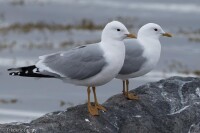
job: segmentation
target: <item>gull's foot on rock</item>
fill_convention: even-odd
[[[90,114],[94,116],[98,116],[99,115],[98,110],[96,106],[92,106],[91,104],[89,105],[88,106],[88,110]]]
[[[108,111],[104,108],[106,107],[101,106],[103,105],[98,104],[96,105],[95,105],[97,109],[105,111]]]
[[[138,100],[139,98],[140,97],[133,93],[128,92],[130,93],[126,94],[127,99],[130,100]]]

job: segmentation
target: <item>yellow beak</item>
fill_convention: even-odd
[[[171,37],[172,37],[172,34],[168,33],[163,33],[162,36]]]
[[[132,34],[127,34],[125,35],[129,38],[137,38],[136,35]]]

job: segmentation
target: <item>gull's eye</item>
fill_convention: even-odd
[[[158,31],[157,27],[156,29],[155,27],[154,31]]]
[[[117,29],[117,31],[120,31],[120,29]]]

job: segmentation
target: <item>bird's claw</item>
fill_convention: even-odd
[[[101,106],[103,105],[98,104],[94,106],[98,107],[97,108],[97,109],[105,111],[108,111],[104,108],[106,107]]]
[[[96,106],[92,106],[91,104],[89,105],[88,106],[88,110],[90,114],[94,116],[98,116],[99,115],[98,110]]]
[[[139,98],[139,96],[138,96],[133,93],[127,93],[126,96],[128,100],[138,100]]]

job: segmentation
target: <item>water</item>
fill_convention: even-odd
[[[61,81],[53,79],[43,79],[37,80],[32,78],[14,77],[9,77],[5,69],[12,67],[30,65],[37,61],[37,57],[41,55],[62,50],[66,50],[76,46],[91,42],[98,42],[100,39],[101,32],[98,28],[93,30],[89,29],[78,29],[73,27],[79,27],[84,19],[91,21],[96,26],[103,26],[108,22],[112,20],[119,20],[128,25],[130,31],[136,33],[141,26],[149,22],[154,22],[160,24],[164,30],[173,33],[174,38],[161,38],[162,48],[162,52],[160,61],[154,72],[151,73],[146,76],[131,80],[131,89],[151,81],[156,81],[160,79],[175,75],[187,76],[182,72],[192,72],[200,68],[199,58],[200,52],[200,33],[195,31],[200,30],[200,2],[197,0],[186,1],[172,0],[167,1],[153,0],[143,0],[139,2],[131,0],[119,1],[121,0],[69,0],[36,0],[38,1],[28,0],[23,3],[10,0],[6,1],[0,0],[0,18],[1,22],[0,27],[3,28],[7,27],[7,31],[0,30],[0,80],[1,84],[0,91],[0,99],[9,101],[13,99],[17,99],[16,103],[0,103],[0,123],[19,121],[27,122],[48,112],[59,110],[63,110],[68,107],[87,102],[86,89],[74,85],[66,84]],[[97,94],[98,98],[101,103],[111,96],[115,94],[121,93],[122,82],[116,79],[103,86],[97,88]],[[41,22],[49,26],[56,25],[58,26],[69,25],[73,28],[69,30],[63,30],[47,28],[42,29],[31,25],[28,30],[22,25],[29,24],[37,24]],[[12,28],[8,28],[16,24],[20,25],[16,29]]]

